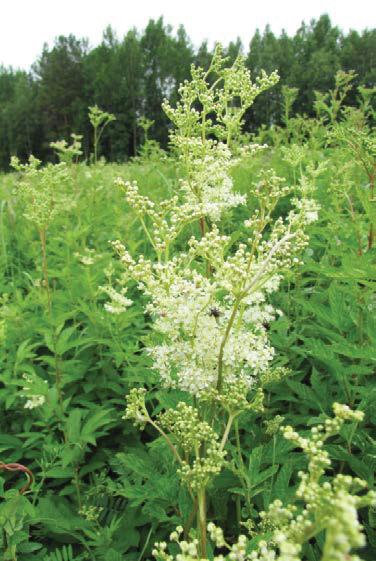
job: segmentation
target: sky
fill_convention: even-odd
[[[372,0],[157,0],[0,0],[0,64],[17,68],[28,69],[40,54],[44,43],[52,45],[55,37],[72,33],[78,37],[88,38],[90,46],[94,46],[101,42],[103,30],[110,24],[120,38],[131,28],[144,29],[149,19],[163,16],[165,23],[171,24],[175,30],[179,25],[183,24],[194,46],[198,46],[206,38],[211,46],[217,40],[225,45],[238,36],[247,47],[256,28],[263,29],[269,23],[275,34],[284,29],[291,35],[297,30],[303,20],[308,23],[312,18],[317,19],[322,13],[328,13],[333,23],[345,31],[352,29],[360,30],[376,27],[376,3]]]

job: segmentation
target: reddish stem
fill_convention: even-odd
[[[2,462],[0,462],[0,470],[11,471],[11,472],[18,471],[24,472],[27,478],[27,483],[20,490],[20,494],[24,494],[30,487],[34,480],[34,478],[33,474],[30,469],[23,465],[18,463],[12,463],[6,464]]]

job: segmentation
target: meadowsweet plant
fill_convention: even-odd
[[[299,92],[298,88],[286,86],[288,85],[282,86],[283,110],[283,122],[288,132],[290,128],[290,119],[292,111],[293,106],[297,98]]]
[[[48,272],[47,255],[47,230],[57,216],[73,207],[75,202],[70,191],[71,181],[66,162],[62,162],[56,165],[50,164],[41,168],[41,161],[31,155],[27,164],[22,164],[17,157],[12,157],[11,162],[12,167],[21,174],[17,189],[17,193],[22,200],[24,207],[24,216],[37,228],[40,238],[42,254],[42,268],[45,288],[47,295],[47,307],[51,312],[51,295]]]
[[[55,165],[51,164],[41,168],[41,162],[31,155],[27,164],[21,164],[18,158],[13,157],[11,161],[12,167],[20,173],[20,178],[16,192],[21,199],[24,207],[24,217],[37,228],[40,240],[42,256],[42,265],[43,287],[45,289],[48,319],[52,320],[52,296],[49,277],[47,250],[47,235],[48,229],[57,217],[63,212],[70,210],[75,204],[75,200],[72,195],[72,180],[66,161]],[[20,397],[26,400],[24,407],[30,409],[43,406],[50,389],[47,383],[38,376],[33,372],[24,374],[24,379],[21,385]],[[58,357],[55,353],[55,388],[57,396],[59,416],[63,408],[63,402],[61,372]],[[52,328],[52,338],[56,343],[56,335],[55,328]]]
[[[98,159],[98,154],[99,142],[106,126],[117,118],[112,114],[108,112],[102,110],[96,105],[93,106],[89,107],[89,119],[94,131],[93,146],[94,144],[94,162],[97,163]]]
[[[79,157],[83,154],[82,147],[82,140],[83,136],[73,133],[71,135],[72,141],[70,146],[66,140],[62,140],[50,143],[50,145],[55,151],[59,158],[60,162],[64,162],[68,165],[73,163],[77,163]]]
[[[205,233],[205,221],[210,220],[214,222],[219,220],[223,212],[244,202],[244,197],[233,192],[229,170],[236,161],[232,154],[237,151],[241,137],[244,114],[253,103],[256,97],[277,83],[279,78],[276,71],[269,75],[264,73],[253,82],[242,57],[240,55],[231,67],[227,66],[228,59],[223,56],[221,47],[217,46],[210,67],[206,72],[200,68],[192,67],[192,80],[184,82],[179,89],[180,100],[174,108],[166,100],[162,107],[176,128],[171,135],[171,144],[184,168],[186,176],[181,180],[180,190],[183,195],[183,200],[195,210],[200,206],[202,235]],[[259,146],[249,146],[254,152]]]
[[[364,492],[368,484],[361,479],[341,474],[328,478],[327,472],[332,468],[328,452],[323,447],[325,441],[339,432],[345,421],[356,423],[362,422],[364,416],[361,411],[352,411],[348,406],[335,403],[333,407],[334,411],[334,418],[327,418],[324,424],[313,427],[308,437],[301,437],[290,425],[282,428],[284,437],[303,450],[308,460],[308,469],[299,473],[300,483],[297,489],[294,503],[284,506],[278,499],[271,503],[267,511],[260,512],[259,528],[251,530],[251,536],[240,535],[235,543],[229,544],[226,540],[220,527],[210,522],[207,527],[212,547],[219,552],[212,557],[217,561],[229,560],[234,561],[301,561],[306,558],[304,554],[304,546],[317,535],[324,536],[321,561],[360,561],[360,557],[351,554],[352,549],[365,546],[365,537],[357,513],[358,509],[371,506],[376,504],[376,491]],[[153,552],[156,561],[164,561],[202,559],[198,540],[194,537],[186,541],[183,537],[183,527],[178,527],[170,536],[170,541],[178,545],[179,553],[175,556],[166,542],[156,543]]]
[[[340,70],[335,74],[335,84],[334,88],[324,93],[315,91],[315,102],[314,104],[318,117],[325,121],[328,120],[330,124],[334,124],[339,116],[346,98],[352,87],[352,82],[356,76],[353,71],[347,72]]]
[[[273,213],[279,200],[292,193],[290,186],[271,169],[262,170],[257,179],[250,183],[248,197],[234,192],[230,169],[239,156],[238,143],[244,113],[258,95],[277,81],[277,74],[263,75],[253,83],[241,57],[229,68],[218,46],[208,73],[192,67],[192,81],[184,83],[180,89],[181,100],[174,109],[166,101],[164,109],[175,125],[171,142],[185,173],[171,198],[158,203],[141,194],[136,182],[116,181],[124,191],[126,200],[136,214],[154,251],[154,258],[133,257],[119,240],[112,243],[124,267],[122,293],[108,292],[112,301],[107,311],[119,313],[119,304],[125,310],[132,302],[125,296],[127,283],[133,279],[149,299],[145,310],[154,319],[155,342],[149,345],[148,352],[163,387],[185,392],[187,400],[153,418],[147,410],[145,389],[133,389],[128,397],[125,417],[140,426],[150,423],[167,442],[178,464],[179,475],[191,494],[193,514],[197,509],[200,556],[206,556],[206,523],[207,507],[206,490],[224,465],[227,444],[235,419],[246,412],[252,417],[263,409],[263,379],[273,379],[271,363],[275,353],[268,339],[267,325],[274,319],[275,311],[268,301],[269,294],[277,290],[284,270],[300,263],[302,250],[307,246],[306,226],[317,218],[318,207],[303,188],[295,189],[291,209],[284,218],[274,219]],[[234,244],[234,237],[221,231],[221,218],[233,208],[248,202],[253,206],[243,225],[242,241]],[[183,250],[176,252],[176,247],[189,228],[197,233],[189,237]]]
[[[152,128],[155,122],[143,116],[138,120],[138,123],[143,132],[143,142],[139,149],[139,155],[132,159],[135,161],[149,163],[153,162],[156,164],[160,163],[162,160],[167,158],[167,153],[161,148],[159,143],[155,140],[151,138],[149,132]]]
[[[346,108],[343,112],[343,120],[334,125],[328,134],[329,141],[340,146],[343,150],[344,162],[341,167],[345,180],[338,183],[348,209],[355,223],[360,221],[357,211],[359,204],[368,221],[368,234],[366,244],[362,242],[361,236],[358,235],[358,254],[362,255],[364,251],[368,251],[373,248],[376,228],[375,201],[376,153],[376,135],[374,129],[370,129],[369,122],[372,118],[372,110],[368,103],[366,92],[363,89],[363,103],[360,108]],[[366,177],[367,183],[359,185],[359,180],[354,171],[359,170]]]
[[[71,209],[73,203],[69,191],[70,181],[65,162],[56,165],[50,164],[41,168],[41,161],[31,155],[28,163],[22,164],[17,157],[12,157],[11,162],[12,167],[20,173],[20,178],[15,192],[20,196],[24,205],[24,216],[40,230],[46,230],[54,220],[62,211]]]

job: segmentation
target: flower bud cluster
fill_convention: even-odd
[[[79,511],[79,514],[88,521],[91,522],[97,522],[103,510],[104,510],[103,507],[97,506],[92,505],[88,506],[83,505]]]
[[[200,420],[197,409],[181,401],[175,409],[170,409],[159,415],[158,419],[161,425],[172,433],[181,447],[187,452],[199,448],[203,442],[208,441],[215,440],[217,436],[211,427],[207,422]]]
[[[265,529],[275,528],[274,541],[279,547],[281,555],[278,559],[285,559],[282,544],[303,544],[308,536],[314,536],[322,530],[326,530],[325,559],[344,561],[349,558],[350,549],[364,545],[364,538],[357,514],[357,508],[376,503],[376,493],[372,491],[365,495],[359,496],[352,494],[365,488],[367,483],[357,478],[340,474],[331,480],[319,481],[331,464],[328,453],[322,449],[325,440],[339,431],[345,421],[360,422],[363,418],[362,411],[353,411],[347,406],[336,403],[333,407],[335,415],[333,419],[327,419],[324,424],[312,428],[310,438],[302,437],[289,426],[282,429],[285,437],[303,449],[309,460],[308,472],[299,472],[300,484],[296,493],[297,498],[303,500],[305,504],[303,510],[297,511],[297,507],[290,505],[284,508],[278,499],[271,504],[267,513],[261,513],[262,525]]]
[[[207,529],[209,533],[210,538],[215,545],[215,546],[220,548],[224,546],[226,543],[224,537],[223,530],[212,522],[208,524]]]
[[[188,201],[179,202],[178,196],[174,196],[157,204],[148,197],[140,194],[138,185],[136,181],[131,182],[118,178],[114,183],[124,191],[126,201],[140,218],[145,231],[157,254],[166,250],[173,240],[175,240],[185,226],[204,215],[205,213],[203,206],[197,203],[193,204]]]
[[[89,118],[90,122],[94,128],[98,129],[100,126],[104,126],[108,123],[112,121],[116,120],[115,116],[112,114],[102,110],[96,105],[89,107]]]
[[[220,392],[215,388],[211,388],[205,391],[200,397],[200,402],[215,402],[221,405],[221,408],[225,410],[230,416],[235,417],[245,411],[252,411],[256,413],[261,413],[264,409],[263,400],[264,402],[264,394],[262,388],[257,388],[251,400],[248,399],[249,387],[245,381],[240,379],[230,383],[225,382]]]
[[[251,196],[256,198],[259,203],[262,202],[274,209],[276,201],[292,192],[293,186],[287,185],[285,179],[277,175],[273,169],[265,169],[260,171],[258,181],[253,186],[251,190]]]
[[[74,255],[82,265],[88,266],[92,265],[98,261],[102,256],[102,255],[98,253],[95,249],[88,248],[86,247],[82,253],[76,252],[75,251]]]
[[[167,552],[167,542],[159,542],[154,544],[154,548],[152,552],[153,557],[159,561],[180,561],[184,561],[199,560],[200,558],[198,551],[198,540],[194,539],[190,541],[180,540],[180,534],[183,532],[178,532],[178,527],[176,531],[172,535],[171,541],[176,542],[179,546],[180,552],[175,557]]]
[[[53,221],[57,217],[64,211],[69,210],[73,207],[75,203],[69,191],[71,186],[71,178],[66,163],[62,162],[56,165],[50,164],[40,169],[41,161],[30,155],[28,164],[21,164],[17,157],[12,157],[11,162],[11,166],[21,173],[21,178],[17,188],[18,193],[22,199],[24,204],[24,216],[33,223],[41,230],[45,230]]]
[[[284,416],[277,415],[271,419],[264,422],[265,426],[266,426],[265,433],[268,435],[274,435],[279,431],[280,427],[280,426],[284,420]]]
[[[326,419],[324,424],[316,426],[312,428],[310,438],[303,437],[293,430],[291,426],[282,427],[282,431],[286,439],[292,441],[303,450],[309,459],[309,473],[314,474],[316,481],[331,464],[328,452],[323,449],[324,442],[333,435],[339,432],[342,426],[345,421],[353,421],[360,422],[363,418],[365,414],[361,411],[353,411],[346,405],[334,403],[333,408],[335,417]]]
[[[67,164],[71,164],[75,158],[76,159],[83,154],[82,147],[82,140],[83,136],[73,133],[71,134],[72,142],[70,146],[66,140],[62,140],[50,143],[51,148],[53,148],[58,155],[61,162],[65,162]]]
[[[150,418],[146,408],[145,401],[146,389],[142,388],[132,388],[126,396],[126,402],[127,402],[125,414],[123,415],[122,419],[132,420],[135,426],[143,428]]]
[[[285,507],[278,499],[269,505],[268,511],[260,513],[261,523],[258,534],[250,524],[252,542],[246,536],[240,535],[237,542],[231,546],[226,542],[222,529],[211,522],[208,525],[208,533],[214,547],[221,549],[221,553],[212,557],[213,561],[302,561],[303,546],[316,536],[323,536],[322,561],[360,561],[360,556],[350,554],[351,550],[366,545],[363,529],[359,521],[357,511],[362,507],[376,505],[376,492],[372,491],[360,495],[354,494],[366,489],[366,483],[360,479],[340,474],[331,479],[327,476],[321,482],[322,470],[317,471],[317,465],[321,465],[320,460],[316,465],[310,461],[308,472],[300,474],[301,482],[296,497],[299,502],[299,506],[292,504]],[[311,461],[312,454],[321,455],[320,445],[317,447],[319,433],[322,440],[338,432],[344,421],[361,422],[364,413],[357,411],[353,411],[346,405],[334,404],[335,416],[316,431],[312,430],[309,438],[300,437],[290,426],[285,431],[285,435],[303,449]],[[167,543],[157,544],[153,554],[155,558],[167,561],[191,561],[198,559],[197,540],[180,542],[182,527],[170,537],[180,546],[180,553],[175,556],[169,553]],[[330,461],[325,461],[325,467],[330,467]],[[227,554],[222,553],[225,548]]]
[[[106,285],[108,286],[100,286],[99,289],[100,291],[105,293],[110,298],[110,302],[106,302],[104,305],[105,310],[110,313],[115,314],[120,314],[126,311],[128,307],[132,305],[133,301],[125,296],[128,288],[122,288],[120,292],[116,291],[112,286]]]
[[[173,109],[167,99],[162,106],[164,110],[182,136],[202,136],[203,129],[209,135],[213,135],[219,139],[228,141],[229,135],[236,138],[241,126],[244,113],[252,104],[258,95],[276,84],[279,78],[275,71],[270,76],[264,72],[252,83],[250,71],[246,68],[244,57],[238,56],[233,65],[228,67],[228,59],[224,57],[222,47],[217,45],[209,70],[205,72],[202,68],[191,67],[192,81],[185,80],[179,88],[180,100]],[[207,78],[210,78],[218,86],[214,88]],[[198,101],[202,110],[196,109]]]
[[[212,478],[220,472],[224,462],[225,453],[222,450],[218,442],[218,435],[207,422],[200,420],[197,409],[181,401],[175,409],[168,410],[160,415],[158,419],[160,425],[170,433],[174,438],[178,446],[184,450],[185,454],[185,458],[194,457],[194,459],[190,462],[186,459],[182,461],[182,465],[178,471],[183,481],[187,483],[192,490],[203,488],[209,483]],[[202,446],[205,445],[205,453],[201,456]]]
[[[271,369],[267,370],[261,374],[260,379],[260,384],[264,387],[270,384],[278,382],[291,374],[291,370],[287,368],[283,367],[278,367]]]
[[[204,457],[194,459],[191,464],[184,460],[181,467],[178,471],[182,481],[186,483],[194,492],[206,488],[212,479],[221,472],[224,462],[225,452],[220,450],[218,443],[213,443],[210,447],[206,449],[206,453]]]
[[[285,146],[281,148],[283,155],[283,159],[291,166],[295,168],[302,164],[307,155],[308,150],[308,146],[306,145],[291,144],[290,146]]]

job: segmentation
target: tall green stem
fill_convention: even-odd
[[[42,269],[47,296],[47,305],[49,314],[51,314],[51,296],[49,283],[48,270],[47,258],[46,241],[46,229],[44,228],[39,230],[42,252]]]
[[[94,127],[94,162],[97,163],[97,154],[98,144],[97,131],[97,127]]]
[[[42,269],[47,296],[47,305],[48,313],[51,319],[52,307],[52,303],[51,292],[49,283],[48,266],[47,259],[46,236],[46,230],[47,229],[43,228],[39,230],[42,252]],[[55,363],[55,380],[56,388],[60,410],[60,415],[63,416],[63,398],[61,386],[62,385],[60,364],[59,363],[59,357],[56,351],[57,338],[54,327],[53,330],[54,355]]]
[[[206,506],[206,497],[205,488],[200,488],[198,495],[198,523],[199,537],[200,553],[200,557],[203,559],[207,558],[207,529]]]
[[[218,370],[217,385],[217,389],[220,393],[223,383],[223,358],[225,346],[229,336],[232,327],[235,320],[236,314],[238,310],[240,302],[240,299],[238,299],[235,304],[224,334],[220,347],[218,359]]]

